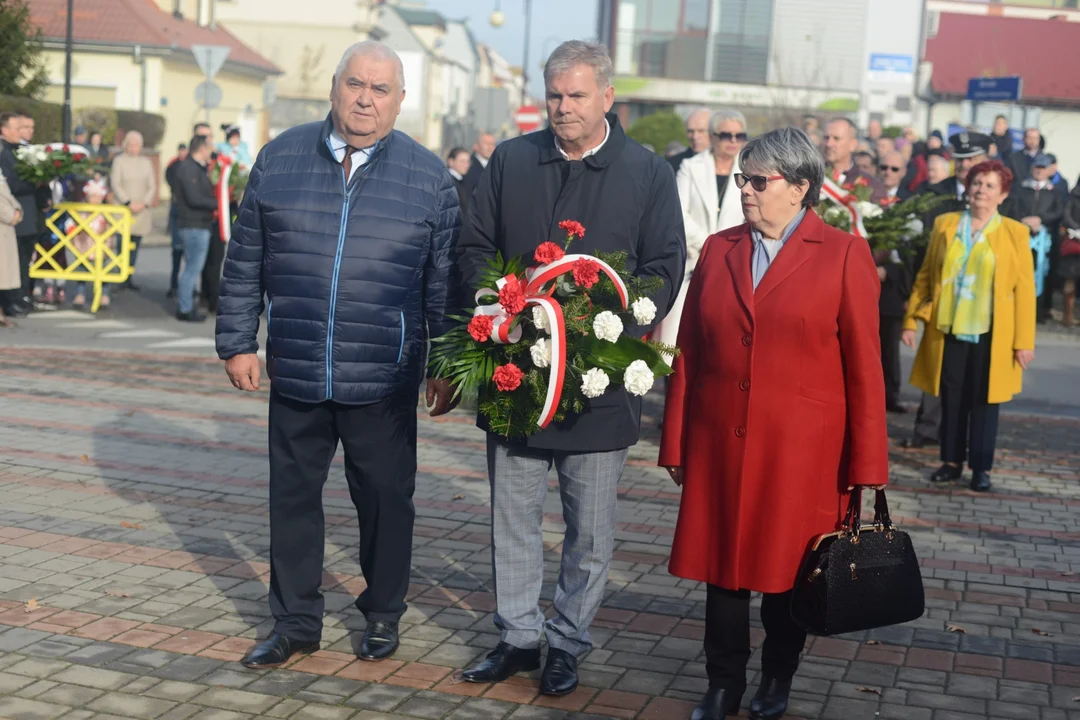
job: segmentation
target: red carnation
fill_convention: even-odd
[[[517,366],[511,363],[497,367],[495,370],[492,378],[498,390],[504,392],[511,392],[517,389],[521,384],[524,374]]]
[[[73,161],[78,162],[80,162],[84,160],[86,156],[84,154],[80,153],[76,153],[73,157]]]
[[[899,203],[900,201],[899,197],[894,196],[883,199],[879,205],[883,208]]]
[[[546,265],[562,259],[565,255],[564,250],[554,243],[550,242],[545,242],[536,249],[534,256],[536,262]]]
[[[588,289],[595,285],[599,280],[600,265],[594,260],[582,258],[577,260],[573,263],[572,270],[573,277],[576,284]]]
[[[515,315],[523,311],[526,304],[524,288],[516,276],[508,279],[504,286],[500,289],[498,297],[500,304],[508,314]]]
[[[855,181],[855,186],[861,187],[865,187],[870,185],[870,181],[868,177],[864,176],[859,176]]]
[[[579,222],[572,220],[564,220],[559,223],[559,227],[565,231],[571,239],[574,237],[583,238],[585,231],[584,226]]]
[[[58,168],[62,167],[63,163],[61,160],[54,160],[53,163],[56,168]]]
[[[70,150],[69,145],[65,144],[62,147],[62,151],[69,154]]]
[[[484,342],[490,339],[493,329],[493,317],[485,315],[478,315],[473,317],[468,326],[468,332],[476,342]]]

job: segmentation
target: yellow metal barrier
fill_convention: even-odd
[[[60,203],[46,221],[46,225],[59,240],[47,249],[39,243],[36,245],[37,259],[31,264],[30,277],[41,279],[56,279],[93,283],[94,289],[91,311],[96,313],[99,308],[104,282],[122,283],[132,275],[129,258],[132,247],[130,234],[132,215],[127,206],[80,203]],[[65,216],[71,220],[70,229],[58,226],[57,222]],[[67,254],[64,262],[62,253]]]

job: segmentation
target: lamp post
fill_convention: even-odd
[[[523,83],[520,104],[525,105],[528,89],[528,68],[529,46],[531,31],[531,8],[532,4],[531,0],[524,0],[525,24],[525,33],[523,49],[522,76]],[[505,14],[501,11],[499,0],[496,0],[496,6],[490,16],[489,21],[492,27],[498,29],[505,23]]]
[[[67,0],[67,14],[65,48],[65,72],[64,99],[62,121],[62,133],[64,142],[71,142],[72,120],[71,95],[72,75],[73,31],[73,12],[74,0]]]

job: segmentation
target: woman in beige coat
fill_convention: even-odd
[[[6,317],[4,309],[10,305],[21,286],[19,258],[15,227],[22,219],[21,205],[11,193],[5,178],[0,174],[0,327],[10,327],[14,324]]]
[[[152,229],[152,221],[150,208],[157,196],[157,185],[154,168],[150,159],[142,155],[144,140],[140,132],[130,131],[124,137],[124,152],[116,157],[113,161],[110,174],[110,184],[116,203],[127,205],[133,216],[131,231],[132,250],[130,256],[132,272],[124,286],[133,289],[138,290],[131,278],[134,274],[138,252],[142,237],[150,233]]]

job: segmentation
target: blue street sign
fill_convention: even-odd
[[[914,71],[914,60],[911,55],[871,53],[869,63],[869,70],[873,72],[880,72],[904,74],[912,74]]]
[[[1018,76],[987,78],[971,78],[968,82],[967,99],[973,101],[995,102],[1008,101],[1016,102],[1021,99],[1022,87],[1022,78]]]

